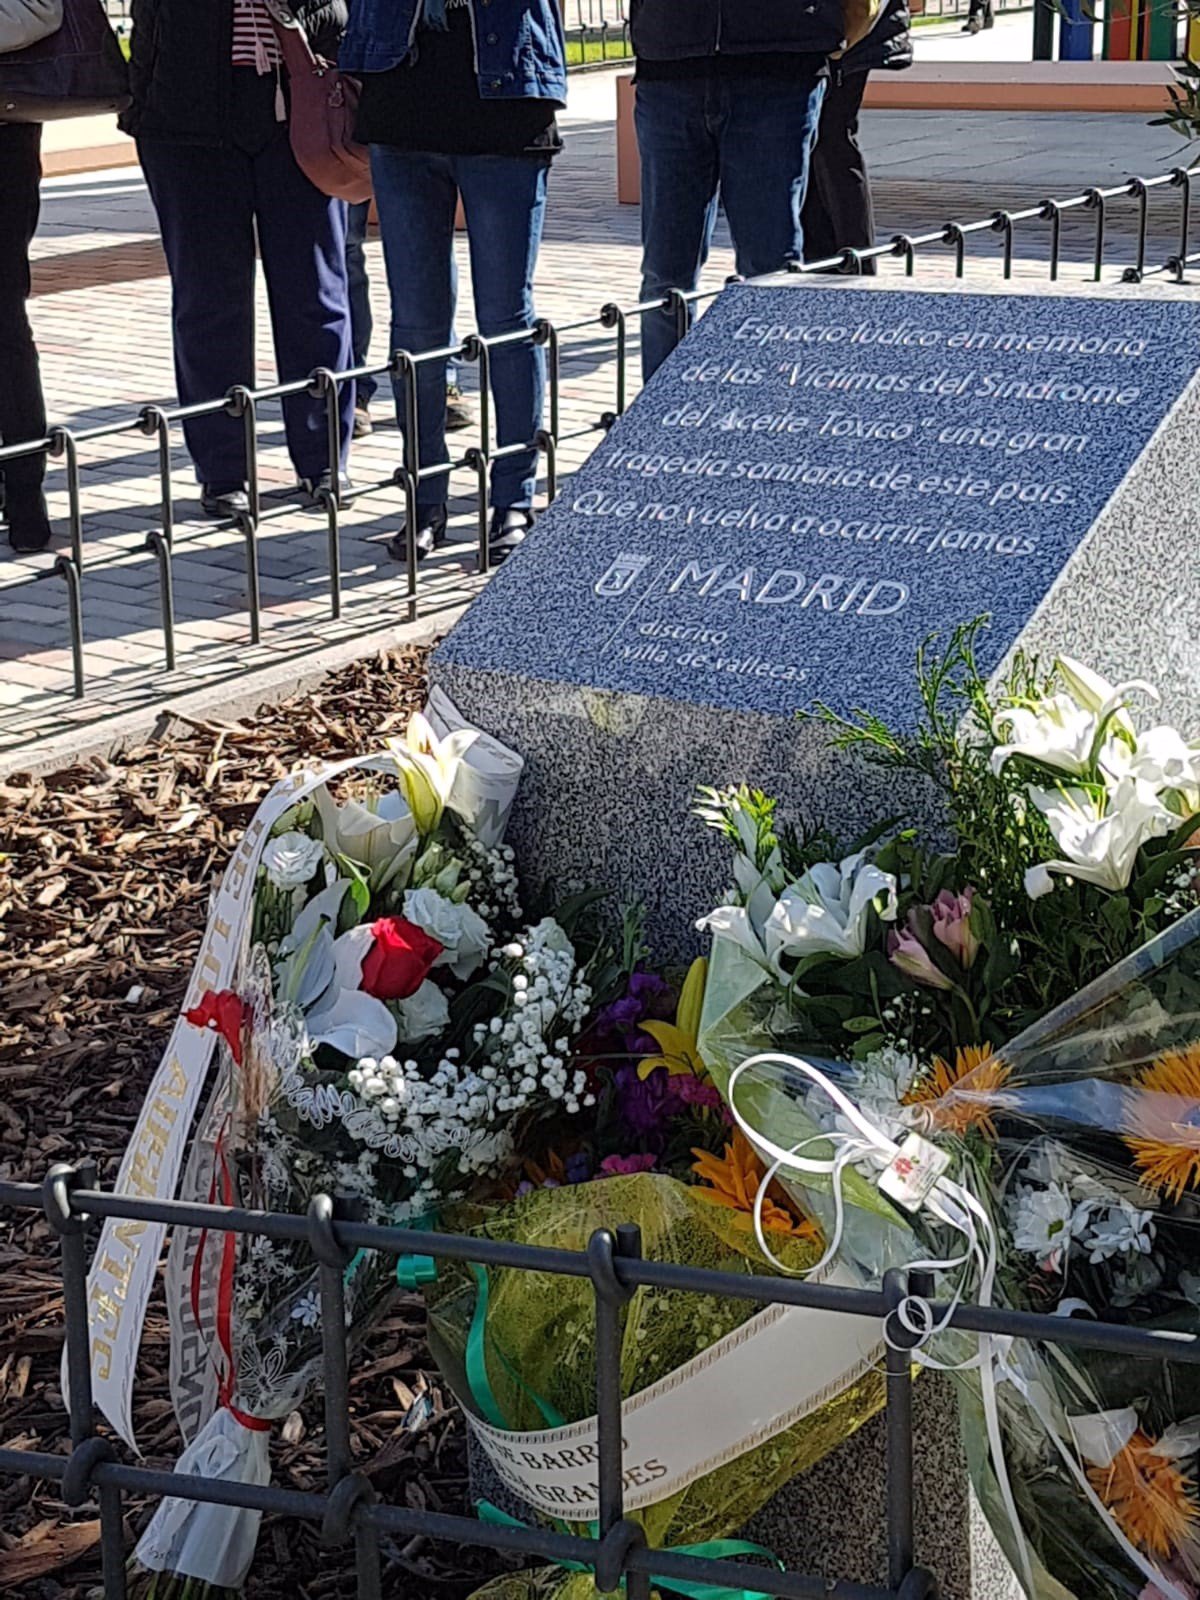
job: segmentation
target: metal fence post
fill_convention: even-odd
[[[626,1572],[625,1561],[630,1550],[646,1544],[642,1527],[624,1518],[621,1372],[621,1310],[634,1293],[616,1275],[614,1263],[618,1256],[637,1260],[641,1255],[641,1233],[634,1225],[622,1225],[615,1236],[607,1230],[597,1230],[589,1241],[587,1252],[595,1299],[599,1530],[600,1546],[596,1559],[596,1588],[602,1593],[615,1593],[624,1577],[629,1600],[649,1600],[649,1579],[645,1573]]]
[[[115,1457],[111,1443],[95,1434],[92,1387],[87,1274],[86,1217],[73,1210],[72,1193],[95,1187],[96,1171],[92,1163],[82,1163],[77,1167],[59,1163],[50,1169],[43,1184],[43,1205],[46,1217],[59,1237],[63,1291],[69,1421],[72,1449],[62,1481],[62,1500],[75,1509],[92,1495],[92,1478],[97,1467]],[[103,1585],[104,1600],[125,1600],[126,1590],[121,1489],[102,1483],[95,1489],[100,1511]]]
[[[350,1434],[347,1324],[344,1273],[354,1253],[340,1243],[334,1224],[337,1213],[347,1214],[353,1207],[337,1204],[327,1195],[314,1195],[308,1210],[308,1239],[319,1264],[323,1395],[326,1442],[326,1473],[330,1499],[322,1530],[325,1544],[341,1544],[354,1533],[359,1600],[380,1600],[381,1574],[377,1532],[374,1528],[354,1515],[359,1503],[374,1503],[374,1493],[368,1479],[355,1471]]]

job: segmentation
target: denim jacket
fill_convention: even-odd
[[[563,26],[558,0],[469,0],[480,94],[483,99],[550,99],[565,104],[567,83]],[[423,10],[422,0],[351,0],[350,22],[339,53],[339,68],[350,73],[388,72],[412,55]]]

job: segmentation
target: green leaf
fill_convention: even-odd
[[[846,1019],[842,1025],[845,1031],[854,1034],[860,1034],[877,1031],[879,1027],[878,1018],[871,1016],[858,1016]]]

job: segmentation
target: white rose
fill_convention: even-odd
[[[399,1043],[411,1044],[441,1034],[449,1025],[449,1010],[447,998],[436,984],[427,980],[412,996],[396,1003],[395,1008],[399,1018]]]
[[[289,891],[307,885],[324,859],[325,849],[322,842],[299,832],[288,832],[269,841],[262,855],[262,860],[269,882],[276,888]]]
[[[432,889],[407,890],[404,897],[403,916],[441,944],[444,950],[435,965],[450,967],[456,977],[463,980],[470,977],[487,953],[490,943],[490,936],[486,923],[469,905],[454,903]]]

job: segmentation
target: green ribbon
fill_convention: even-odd
[[[771,1600],[760,1591],[699,1583],[651,1574],[650,1583],[691,1600]],[[669,1553],[716,1560],[743,1555],[753,1555],[763,1558],[782,1571],[785,1566],[768,1549],[753,1542],[733,1539],[719,1539],[691,1545],[672,1547]],[[485,1500],[477,1503],[476,1509],[479,1519],[489,1524],[523,1529],[528,1526]],[[587,1572],[595,1570],[586,1563],[560,1562],[563,1569],[574,1572]],[[599,1537],[597,1527],[592,1523],[590,1537]],[[560,1531],[567,1531],[565,1525],[559,1524]]]
[[[487,1319],[490,1295],[490,1283],[486,1269],[475,1263],[467,1263],[476,1285],[476,1298],[467,1340],[465,1359],[466,1378],[473,1398],[481,1414],[492,1426],[505,1431],[513,1431],[499,1404],[491,1384],[487,1364]],[[509,1378],[531,1401],[550,1428],[566,1427],[566,1420],[551,1404],[540,1397],[529,1387],[493,1336],[492,1345]]]
[[[419,1290],[423,1284],[436,1281],[438,1277],[438,1267],[434,1258],[423,1255],[405,1255],[398,1258],[396,1268],[396,1279],[401,1288],[411,1291]]]

